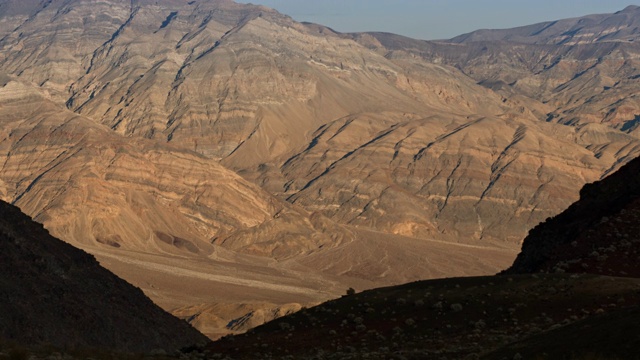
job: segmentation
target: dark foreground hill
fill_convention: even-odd
[[[151,302],[141,291],[100,266],[92,256],[53,237],[39,224],[34,222],[15,207],[0,201],[0,339],[9,340],[32,346],[45,344],[67,349],[98,348],[118,351],[143,352],[159,349],[173,351],[196,344],[206,343],[207,339],[186,323],[170,315]]]
[[[367,291],[326,303],[268,323],[243,335],[228,337],[214,343],[209,350],[234,359],[508,359],[631,359],[640,345],[638,308],[640,280],[631,278],[618,278],[595,275],[541,274],[432,280]],[[611,334],[599,342],[594,340],[603,334]]]

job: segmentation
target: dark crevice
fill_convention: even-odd
[[[165,28],[171,23],[173,19],[177,16],[178,12],[171,12],[165,20],[164,20],[159,29],[161,29]]]

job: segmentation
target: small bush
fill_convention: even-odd
[[[346,294],[347,296],[354,295],[355,295],[356,292],[354,288],[350,287],[351,288],[347,289]]]

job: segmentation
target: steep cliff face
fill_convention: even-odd
[[[168,314],[152,303],[141,291],[100,266],[92,256],[53,237],[39,224],[34,222],[15,207],[0,201],[0,247],[1,251],[0,272],[0,313],[0,337],[32,346],[46,344],[63,348],[102,348],[120,351],[148,352],[155,349],[174,351],[184,347],[206,343],[207,339],[186,323]]]

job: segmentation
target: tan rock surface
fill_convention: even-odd
[[[178,317],[181,317],[212,339],[218,338],[224,335],[236,333],[242,333],[250,329],[286,315],[299,311],[303,306],[295,303],[280,305],[269,303],[241,304],[231,303],[226,304],[212,304],[196,306],[191,306],[175,310],[173,314]]]
[[[606,127],[586,127],[578,129],[531,121],[526,118],[505,116],[468,118],[451,115],[414,118],[382,114],[364,114],[337,121],[319,130],[310,147],[290,160],[281,169],[289,180],[290,201],[344,223],[370,227],[389,233],[424,238],[446,239],[455,242],[516,246],[530,228],[575,200],[574,184],[594,181],[629,150],[637,153],[637,139]],[[585,147],[603,143],[605,155],[598,158]]]
[[[142,140],[129,141],[88,120],[65,110],[38,95],[31,87],[12,80],[2,88],[0,95],[12,94],[2,100],[3,128],[10,133],[1,141],[3,169],[2,173],[7,199],[20,206],[50,228],[52,233],[76,244],[94,245],[100,243],[111,246],[155,252],[178,251],[207,254],[211,252],[210,239],[260,224],[281,211],[286,211],[287,206],[218,164],[194,153]]]
[[[213,338],[232,332],[243,332],[247,326],[230,330],[227,326],[230,321],[241,318],[252,319],[246,324],[253,326],[270,317],[253,316],[251,312],[264,313],[291,303],[309,306],[341,296],[351,287],[360,290],[446,276],[467,276],[477,274],[493,274],[511,264],[516,254],[515,250],[476,247],[390,235],[382,233],[356,229],[354,241],[282,261],[229,251],[219,247],[206,259],[167,254],[159,255],[104,247],[86,249],[97,256],[102,265],[140,288],[160,306],[183,318],[193,318],[193,325]]]
[[[40,10],[1,42],[6,54],[2,65],[6,70],[46,90],[54,100],[67,95],[66,105],[72,110],[105,125],[122,135],[158,139],[217,160],[269,191],[342,224],[357,224],[396,234],[464,242],[495,242],[515,246],[531,226],[564,208],[576,198],[578,185],[594,180],[637,150],[633,139],[606,133],[595,141],[580,140],[566,128],[536,124],[549,111],[546,98],[529,101],[519,93],[506,97],[479,85],[457,69],[424,61],[403,49],[386,54],[379,48],[387,45],[365,35],[355,40],[320,26],[305,26],[269,9],[223,1],[201,3],[163,2],[115,2],[109,7],[93,7],[91,3],[79,0]],[[223,200],[232,219],[221,221],[186,204],[208,190],[192,180],[185,186],[178,184],[180,174],[193,168],[163,153],[146,156],[154,165],[147,178],[136,179],[139,186],[166,187],[165,182],[176,188],[161,197],[177,201],[190,218],[180,223],[195,222],[201,230],[161,228],[142,236],[186,247],[192,236],[249,253],[287,257],[349,237],[348,231],[334,225],[307,223],[294,210],[291,216],[269,207],[267,199],[243,199],[260,203],[261,215],[249,214],[231,199]],[[57,74],[39,70],[44,59],[54,59],[46,64],[59,71],[55,61],[64,61],[57,52],[39,52],[48,41],[65,50],[76,71]],[[94,33],[81,35],[81,47],[69,42],[78,26],[74,21],[90,13]],[[136,226],[141,231],[145,223],[165,223],[172,207],[149,211]],[[80,237],[89,228],[98,233],[104,225],[99,222],[80,226],[62,237]],[[107,175],[124,187],[132,176],[131,170],[120,170]],[[105,189],[76,196],[82,199],[112,191]],[[41,24],[53,22],[65,30],[54,32]],[[151,200],[128,193],[133,202],[144,204]],[[115,167],[134,160],[118,155]],[[99,234],[103,242],[118,242],[106,234]],[[317,145],[321,133],[332,141]],[[219,203],[226,189],[211,196]],[[36,41],[41,34],[52,34],[46,41]],[[130,168],[149,168],[149,164],[138,163]],[[221,177],[208,172],[194,177]],[[34,202],[29,211],[46,205]],[[337,232],[334,238],[316,234]],[[124,212],[121,219],[136,217]]]
[[[483,85],[492,89],[502,95],[507,103],[516,99],[524,103],[539,119],[573,126],[596,122],[636,135],[637,119],[640,109],[636,94],[640,81],[639,67],[640,51],[635,30],[640,7],[630,6],[614,14],[603,14],[563,20],[504,30],[481,30],[441,42],[424,42],[389,34],[376,33],[352,36],[359,42],[391,57],[402,58],[421,58],[429,62],[454,65]]]

